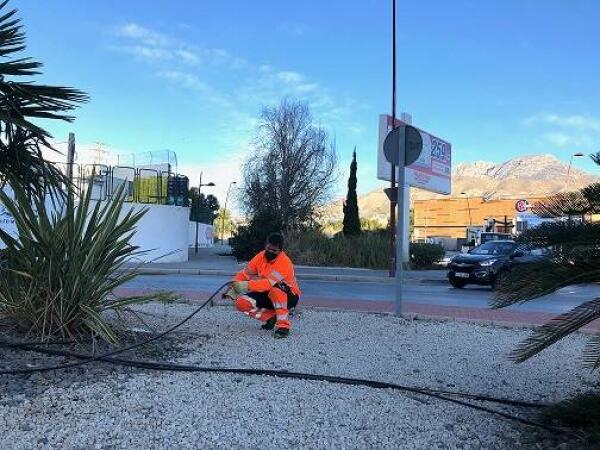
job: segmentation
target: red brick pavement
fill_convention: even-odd
[[[450,306],[403,302],[403,314],[407,316],[425,317],[489,323],[493,323],[501,325],[541,325],[553,318],[556,314],[537,312],[508,310],[504,309],[498,310]],[[301,304],[313,307],[381,313],[394,313],[394,303],[390,301],[351,300],[309,297],[301,299]],[[176,293],[189,300],[198,301],[207,299],[211,292],[191,290],[177,290]],[[123,296],[147,294],[155,290],[148,289],[120,288],[116,293]],[[587,331],[596,332],[600,331],[600,321],[597,321],[586,327]]]

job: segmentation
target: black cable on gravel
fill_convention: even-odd
[[[229,282],[222,285],[202,304],[182,320],[165,331],[141,342],[96,356],[92,355],[62,350],[44,348],[42,343],[0,341],[0,347],[15,348],[56,356],[74,357],[81,360],[72,363],[44,366],[1,370],[0,375],[7,374],[19,374],[50,371],[73,368],[97,361],[126,366],[152,370],[212,373],[225,373],[249,375],[268,376],[279,378],[298,379],[368,387],[379,389],[391,389],[423,395],[496,415],[522,424],[539,428],[558,434],[571,434],[569,431],[524,418],[519,416],[495,409],[461,400],[455,397],[460,397],[475,401],[489,402],[514,407],[539,408],[549,406],[545,404],[453,391],[448,391],[415,387],[373,380],[296,372],[281,370],[241,368],[206,367],[201,366],[177,364],[166,362],[146,361],[121,358],[114,358],[114,356],[159,340],[183,325],[209,304]]]

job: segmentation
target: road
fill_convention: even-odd
[[[467,287],[463,289],[454,289],[447,284],[439,282],[421,283],[406,283],[403,289],[404,303],[404,312],[409,313],[462,319],[491,320],[501,322],[515,322],[527,324],[539,324],[560,313],[566,312],[586,300],[600,296],[600,285],[579,285],[565,288],[553,294],[522,304],[516,305],[500,310],[489,310],[489,303],[492,293],[491,289],[484,287]],[[300,283],[303,293],[301,302],[308,305],[367,311],[390,312],[394,311],[394,285],[390,283],[315,281],[304,280]],[[200,301],[229,279],[225,277],[178,275],[142,275],[128,283],[122,291],[123,295],[133,292],[153,290],[169,290],[181,293],[185,297]]]

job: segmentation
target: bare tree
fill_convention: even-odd
[[[309,108],[306,103],[285,99],[277,107],[265,107],[261,113],[257,136],[254,142],[254,152],[246,162],[243,168],[244,187],[243,208],[251,217],[262,216],[271,217],[278,222],[282,229],[294,228],[312,223],[315,217],[317,208],[328,200],[331,188],[336,179],[335,171],[337,162],[335,146],[330,140],[325,129],[314,124]]]

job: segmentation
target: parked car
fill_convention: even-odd
[[[544,257],[544,251],[540,249],[531,250],[523,248],[513,240],[494,240],[485,243],[471,250],[467,253],[456,255],[449,263],[448,279],[451,285],[456,288],[464,288],[467,284],[488,285],[494,287],[501,276],[506,270],[512,270],[519,265],[535,263]]]

